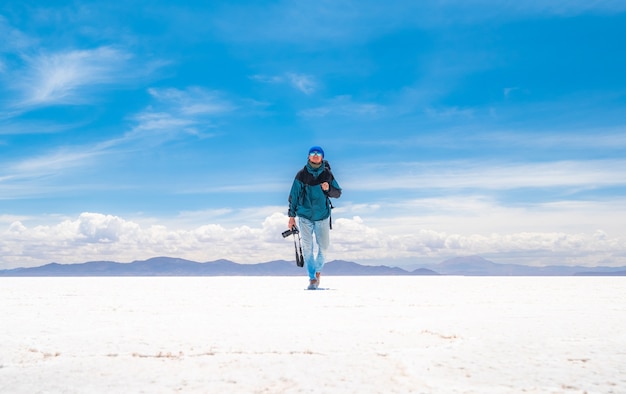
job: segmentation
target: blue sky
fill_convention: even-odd
[[[618,1],[528,1],[511,4],[487,0],[453,1],[317,1],[166,2],[44,1],[11,2],[0,5],[0,199],[0,264],[5,268],[98,260],[129,261],[164,255],[204,261],[226,258],[243,264],[291,258],[290,243],[279,235],[287,224],[286,207],[288,190],[311,145],[322,145],[345,194],[335,204],[331,257],[371,264],[418,266],[457,256],[478,254],[497,262],[525,264],[626,265],[626,125],[624,114],[626,99],[626,3]]]

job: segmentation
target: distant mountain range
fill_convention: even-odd
[[[83,276],[294,276],[305,275],[304,268],[297,267],[295,263],[282,260],[255,264],[240,264],[227,260],[220,260],[202,263],[170,257],[157,257],[146,260],[123,263],[108,261],[98,261],[75,264],[64,264],[52,263],[37,267],[0,270],[0,277],[21,277],[68,276],[72,277]],[[323,274],[341,276],[378,275],[384,276],[447,275],[484,276],[626,276],[626,267],[592,267],[558,266],[536,267],[495,263],[478,256],[452,258],[432,266],[416,269],[411,271],[396,267],[363,265],[352,262],[337,260],[326,263]]]
[[[571,266],[559,266],[559,265],[539,267],[510,264],[499,264],[485,259],[479,256],[468,256],[464,257],[458,257],[446,260],[429,268],[434,270],[438,273],[444,275],[487,276],[622,276],[626,275],[626,267],[605,267],[599,266],[593,267]]]
[[[129,263],[122,263],[107,261],[97,261],[78,264],[64,264],[52,263],[37,267],[0,270],[0,276],[296,276],[305,275],[305,269],[296,266],[294,262],[277,261],[255,264],[240,264],[227,260],[220,260],[202,263],[177,258],[163,257],[158,257],[142,261],[136,261]],[[333,275],[437,275],[436,272],[426,269],[418,269],[410,272],[397,267],[379,266],[367,266],[349,262],[336,260],[326,264],[323,273]]]

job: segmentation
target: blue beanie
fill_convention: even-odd
[[[309,154],[311,154],[313,152],[317,152],[321,153],[322,157],[324,157],[324,152],[322,148],[318,146],[314,146],[309,149]]]

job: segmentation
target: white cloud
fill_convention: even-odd
[[[313,76],[291,72],[283,75],[254,75],[250,77],[253,80],[261,83],[270,84],[287,84],[299,91],[307,95],[309,95],[315,92],[318,86],[318,84]]]
[[[86,50],[72,50],[54,53],[48,53],[25,57],[27,68],[22,75],[18,75],[14,86],[22,91],[24,96],[19,106],[53,105],[58,104],[73,104],[86,102],[86,89],[99,85],[113,85],[122,82],[127,83],[137,77],[137,72],[132,72],[129,63],[132,57],[129,53],[112,47],[101,47],[96,49]]]
[[[163,89],[151,88],[147,91],[157,100],[159,106],[166,108],[173,112],[191,116],[208,115],[218,115],[231,112],[236,109],[235,105],[223,97],[223,93],[208,90],[198,87],[190,87],[184,90],[173,88],[165,88]]]
[[[288,73],[287,77],[292,86],[304,93],[308,95],[314,92],[316,88],[316,84],[312,77],[307,75],[298,74],[292,73]]]
[[[172,229],[156,224],[142,228],[138,223],[115,216],[95,213],[84,213],[74,220],[68,219],[56,224],[40,225],[30,228],[18,221],[14,222],[3,232],[0,241],[0,249],[4,252],[2,259],[6,267],[41,265],[49,262],[72,263],[96,260],[107,260],[128,261],[153,256],[167,255],[206,261],[224,258],[228,258],[241,262],[258,262],[282,257],[281,250],[288,246],[279,234],[287,224],[287,217],[278,213],[266,218],[258,228],[244,226],[226,228],[218,224],[203,225],[191,230]]]
[[[0,223],[9,224],[10,224],[21,221],[26,220],[29,218],[27,216],[15,215],[4,214],[0,214]]]
[[[488,256],[495,260],[535,265],[566,264],[593,265],[626,265],[626,234],[599,228],[580,232],[564,225],[560,232],[552,221],[574,216],[572,222],[594,212],[592,205],[577,215],[577,207],[562,206],[550,215],[526,209],[497,208],[491,219],[488,212],[493,205],[479,203],[446,208],[448,212],[438,211],[435,215],[409,211],[403,216],[355,216],[349,217],[348,207],[334,214],[330,258],[391,265],[406,263],[435,262],[452,256],[477,254]],[[287,218],[284,213],[273,212],[268,208],[269,215],[263,218],[253,214],[232,227],[223,226],[228,215],[246,217],[246,212],[206,212],[205,217],[215,217],[215,221],[202,224],[191,218],[191,212],[181,214],[180,222],[152,220],[148,225],[116,216],[96,213],[83,213],[79,217],[49,224],[29,227],[18,219],[7,225],[0,238],[3,268],[43,265],[50,262],[71,263],[99,260],[129,261],[164,255],[203,262],[224,258],[243,263],[256,263],[279,259],[291,259],[291,240],[281,238],[280,233],[286,228]],[[536,228],[529,226],[525,232],[518,227],[505,225],[512,220],[523,220],[527,224],[535,220]],[[612,219],[626,216],[625,203],[613,210]],[[485,218],[488,224],[471,227]],[[601,225],[602,220],[595,218],[587,219]],[[482,204],[480,213],[471,210]],[[425,201],[421,204],[434,206],[434,202]]]

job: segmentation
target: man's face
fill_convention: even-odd
[[[309,154],[309,160],[314,164],[318,164],[322,162],[323,158],[321,152],[314,151]]]

